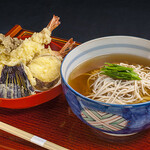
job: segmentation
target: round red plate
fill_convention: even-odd
[[[51,100],[58,96],[60,93],[61,95],[62,89],[61,84],[59,84],[59,85],[47,91],[41,92],[34,95],[29,96],[15,99],[12,99],[0,98],[0,107],[7,108],[16,109],[20,109],[33,107],[41,104]],[[52,49],[57,51],[61,49],[61,46],[55,43],[56,42],[51,42],[50,45]]]

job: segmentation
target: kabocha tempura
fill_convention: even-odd
[[[0,82],[0,97],[9,98],[16,98],[25,96],[30,95],[35,93],[34,90],[35,88],[41,90],[48,90],[58,82],[60,77],[60,71],[59,73],[61,62],[66,53],[72,49],[75,43],[71,38],[59,52],[52,51],[49,45],[48,48],[45,48],[45,44],[49,44],[51,41],[51,34],[54,29],[60,24],[59,17],[54,15],[48,26],[38,33],[35,33],[30,37],[24,40],[19,40],[15,38],[13,39],[9,37],[5,37],[4,35],[0,34],[0,75],[1,73]]]

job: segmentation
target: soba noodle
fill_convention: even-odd
[[[147,101],[150,101],[150,67],[144,67],[140,65],[130,65],[123,63],[121,63],[117,64],[123,66],[127,67],[134,68],[134,72],[136,72],[139,76],[142,79],[140,80],[125,80],[113,79],[110,77],[106,75],[100,74],[100,70],[96,70],[90,74],[90,76],[87,81],[87,85],[91,92],[87,95],[85,95],[89,98],[99,101],[107,103],[120,104],[128,104],[139,103]]]

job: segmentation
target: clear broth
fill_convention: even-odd
[[[82,75],[84,74],[92,71],[99,68],[104,65],[104,63],[108,62],[111,63],[121,63],[135,64],[139,64],[145,66],[150,66],[150,59],[134,55],[124,54],[106,54],[108,55],[104,55],[96,57],[84,62],[75,68],[71,73],[68,80],[68,84],[75,90],[81,94],[85,96],[88,91],[87,84],[87,79],[90,77],[87,75]]]

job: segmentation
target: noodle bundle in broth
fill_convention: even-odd
[[[123,54],[117,54],[121,57],[116,56],[116,59],[110,59],[110,57],[115,58],[115,56],[109,56],[101,58],[101,55],[95,62],[93,58],[93,63],[97,63],[99,59],[101,63],[97,64],[101,67],[97,67],[93,69],[89,69],[88,71],[82,71],[85,66],[85,64],[90,66],[91,65],[92,67],[92,63],[87,61],[72,72],[69,78],[68,83],[77,91],[85,96],[94,100],[100,101],[105,103],[120,104],[131,104],[140,103],[148,101],[150,101],[150,67],[148,66],[149,60],[138,56],[126,56],[125,62],[122,62],[123,58]],[[132,68],[134,72],[138,75],[139,79],[133,79],[129,80],[113,78],[107,75],[103,74],[102,73],[102,68],[104,65],[104,59],[106,63],[107,62],[110,62],[117,65],[131,69]],[[143,62],[144,65],[140,64],[139,65],[136,61]],[[73,77],[74,75],[79,73],[80,71],[80,75]],[[130,57],[134,58],[132,61],[132,58],[130,61]],[[134,59],[136,60],[135,62]]]

